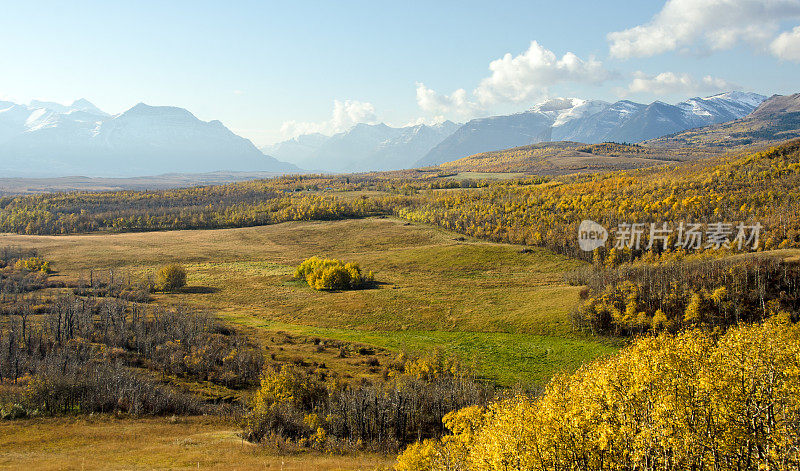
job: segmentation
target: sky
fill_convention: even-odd
[[[394,126],[450,120],[462,122],[476,117],[522,111],[548,98],[566,96],[613,101],[624,99],[648,103],[657,100],[670,102],[732,90],[753,91],[767,95],[800,92],[800,0],[540,1],[293,1],[83,1],[0,1],[0,99],[24,103],[39,100],[67,103],[83,97],[109,113],[120,113],[138,103],[184,107],[203,120],[218,119],[235,132],[262,146],[308,132],[335,133],[361,122],[385,122]]]

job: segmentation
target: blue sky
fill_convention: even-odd
[[[477,116],[523,110],[550,96],[575,96],[613,101],[624,98],[645,102],[660,99],[673,102],[735,88],[767,94],[800,92],[800,15],[800,0],[561,1],[388,2],[372,1],[287,2],[113,1],[39,2],[2,1],[0,23],[0,97],[24,103],[36,99],[66,103],[85,97],[107,112],[119,113],[139,102],[185,107],[204,120],[218,119],[236,132],[260,145],[309,131],[336,132],[356,122],[384,121],[394,125],[450,119],[462,121]]]

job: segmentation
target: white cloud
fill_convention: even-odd
[[[800,61],[800,25],[791,31],[782,33],[778,37],[774,39],[770,45],[770,50],[773,55],[782,60],[796,61]]]
[[[719,50],[728,49],[741,42],[764,46],[777,31],[781,21],[800,17],[800,0],[668,0],[660,12],[656,14],[650,22],[623,31],[608,33],[611,55],[618,58],[647,57],[670,51],[696,47],[702,50]]]
[[[244,91],[240,90],[236,89],[238,90],[233,90],[233,94],[236,95],[243,95],[244,93]]]
[[[438,115],[450,115],[455,114],[464,117],[471,116],[480,110],[479,105],[468,98],[467,93],[464,89],[458,89],[450,95],[442,95],[418,82],[416,85],[416,98],[418,106],[424,111],[430,113]]]
[[[720,78],[707,75],[700,80],[696,80],[688,74],[678,74],[671,72],[664,72],[654,76],[648,75],[639,71],[634,74],[634,79],[632,80],[624,94],[630,94],[647,93],[655,95],[685,94],[689,93],[729,91],[735,89],[742,88],[737,85]]]
[[[520,103],[546,95],[547,87],[564,82],[601,83],[612,75],[602,67],[602,63],[592,58],[585,61],[569,51],[559,59],[553,52],[543,47],[536,41],[532,41],[527,51],[515,57],[508,53],[503,57],[490,63],[489,68],[492,72],[491,76],[482,80],[474,93],[482,105],[489,105],[501,102]]]
[[[599,84],[611,78],[615,75],[604,68],[601,62],[592,58],[585,61],[570,51],[560,57],[533,40],[527,51],[514,57],[509,53],[489,64],[491,75],[481,80],[478,86],[469,94],[462,87],[449,95],[440,94],[421,83],[417,83],[416,95],[419,107],[426,112],[444,115],[457,115],[461,117],[469,117],[485,111],[494,105],[502,103],[524,103],[547,96],[549,87],[568,82]]]
[[[292,138],[303,134],[316,133],[320,133],[329,135],[347,130],[356,124],[360,123],[375,124],[378,120],[374,107],[371,103],[352,100],[341,101],[335,100],[331,119],[320,122],[308,122],[288,121],[283,123],[281,127],[281,135],[285,138]]]

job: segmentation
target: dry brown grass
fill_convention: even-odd
[[[374,454],[355,454],[340,456],[316,452],[284,454],[245,442],[238,435],[238,426],[217,419],[200,417],[172,419],[168,418],[118,419],[107,416],[0,421],[0,469],[49,470],[175,469],[254,470],[363,470],[386,469],[392,464],[390,458]]]

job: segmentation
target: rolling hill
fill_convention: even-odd
[[[447,171],[464,172],[496,172],[523,173],[552,176],[576,173],[591,173],[614,170],[628,170],[666,164],[695,158],[715,153],[682,148],[668,149],[616,143],[588,144],[561,141],[563,142],[547,142],[497,151],[481,153],[450,162],[443,163],[439,167]]]

